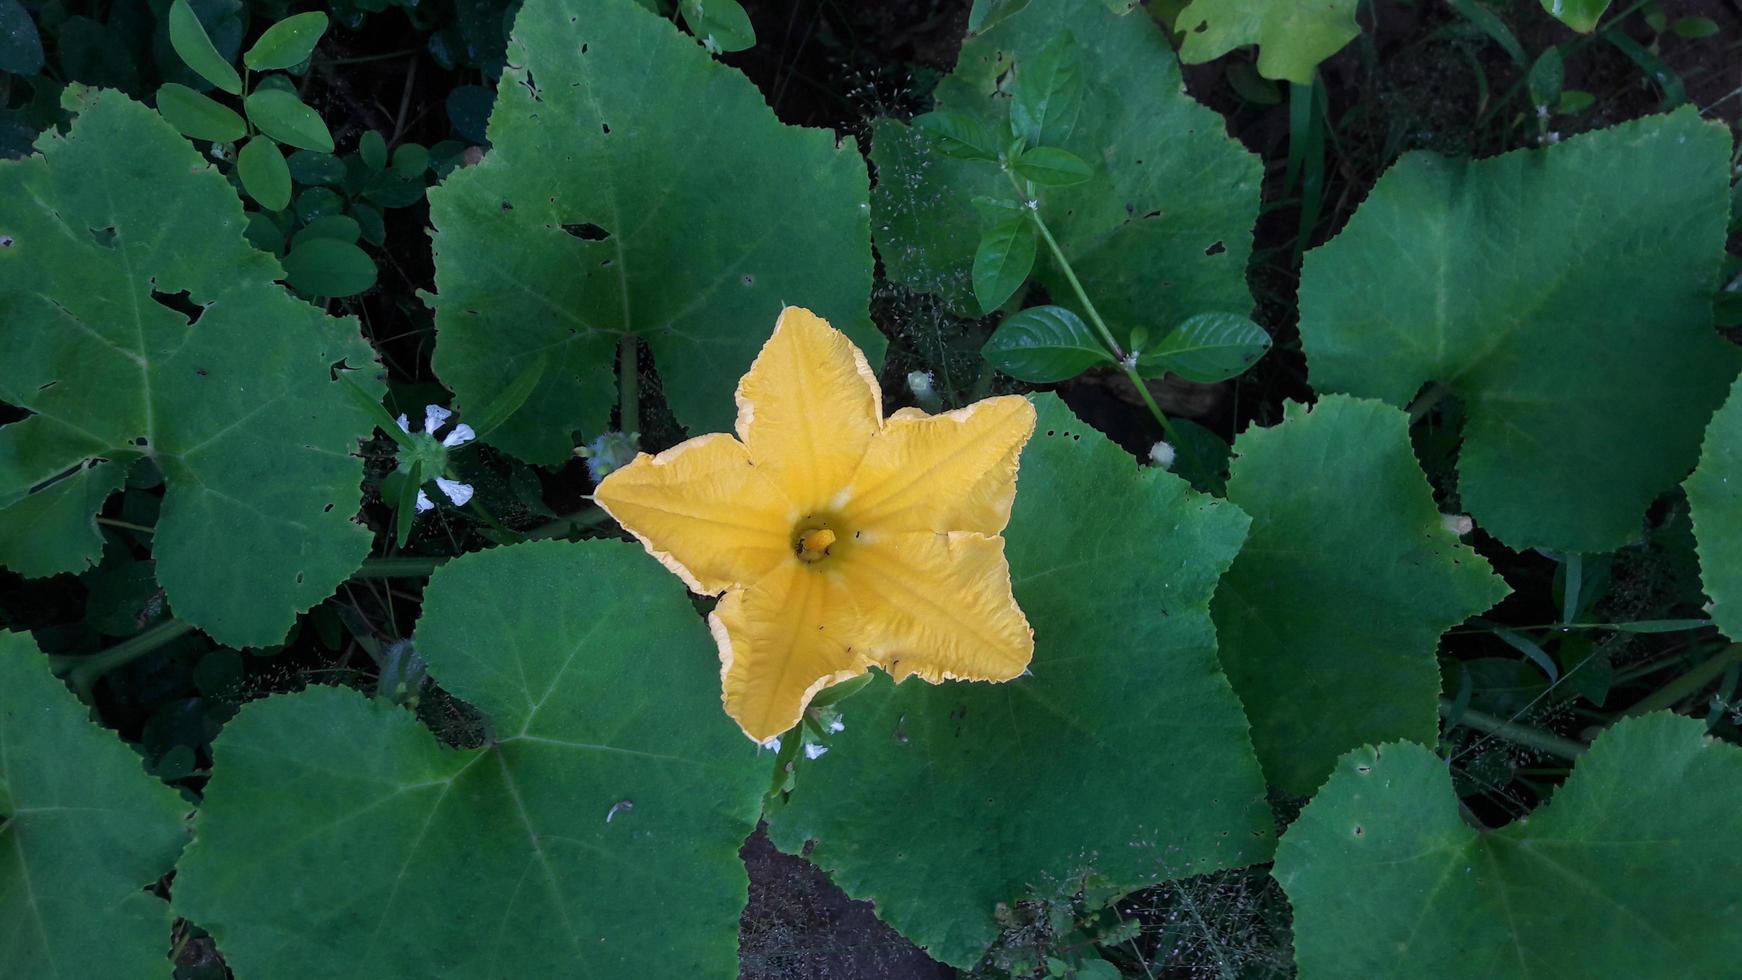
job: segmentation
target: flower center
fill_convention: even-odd
[[[826,526],[801,532],[795,543],[795,550],[801,560],[808,562],[817,562],[827,556],[831,547],[837,540],[836,534]]]

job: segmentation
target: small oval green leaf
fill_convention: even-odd
[[[269,138],[258,136],[246,142],[238,156],[237,168],[243,187],[251,197],[265,209],[275,211],[284,209],[290,203],[291,183],[289,168],[279,147]]]
[[[242,91],[240,76],[216,48],[187,0],[174,0],[169,10],[169,33],[171,44],[177,54],[188,67],[220,89],[231,94],[240,95]]]
[[[368,130],[362,136],[359,141],[358,151],[365,164],[373,170],[380,170],[386,167],[388,159],[388,153],[385,138],[378,130]]]
[[[1032,383],[1052,383],[1068,380],[1097,365],[1113,363],[1113,358],[1077,314],[1062,306],[1042,306],[1025,309],[1006,319],[982,348],[982,355],[996,369],[1016,379]]]
[[[998,223],[983,233],[975,257],[972,272],[973,290],[983,313],[990,313],[1004,304],[1027,279],[1035,261],[1037,246],[1033,228],[1022,214]]]
[[[318,11],[294,15],[269,27],[242,58],[246,66],[257,71],[287,69],[300,64],[309,57],[327,29],[329,21],[327,14]]]
[[[319,114],[302,102],[294,93],[275,89],[257,89],[245,99],[244,106],[250,120],[261,130],[278,141],[298,148],[327,153],[333,152],[334,146],[330,132]]]
[[[1039,185],[1049,187],[1065,187],[1083,183],[1091,177],[1093,172],[1089,164],[1070,152],[1053,147],[1037,147],[1024,152],[1017,157],[1012,164],[1017,173]]]
[[[299,247],[308,240],[319,238],[327,238],[355,244],[361,234],[361,225],[355,218],[345,215],[333,214],[320,216],[309,223],[294,236],[293,244]]]
[[[429,150],[419,143],[403,143],[393,151],[391,165],[396,174],[404,178],[411,179],[419,177],[428,166],[430,157]]]
[[[215,142],[231,142],[243,138],[247,132],[246,124],[236,113],[206,96],[180,84],[168,83],[160,87],[157,93],[158,111],[170,124],[187,137]]]
[[[356,245],[334,238],[317,237],[298,241],[283,261],[287,281],[300,292],[313,296],[334,298],[356,295],[374,284],[377,271],[372,260]]]
[[[1191,381],[1209,383],[1235,377],[1256,363],[1271,347],[1271,339],[1263,328],[1246,317],[1230,313],[1205,313],[1191,317],[1162,339],[1153,350],[1141,353],[1137,366],[1138,373],[1145,377],[1159,377],[1170,372]]]

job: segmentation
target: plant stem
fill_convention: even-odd
[[[1622,717],[1630,717],[1661,709],[1669,709],[1694,694],[1716,679],[1731,665],[1742,661],[1742,644],[1732,644],[1688,672],[1677,677],[1658,690],[1646,696],[1625,711]]]
[[[196,628],[191,623],[170,618],[113,647],[91,654],[79,656],[58,656],[50,658],[51,671],[59,676],[68,677],[79,696],[88,703],[96,681],[108,672],[147,655]]]
[[[590,506],[581,510],[532,529],[524,533],[525,539],[530,540],[565,536],[570,533],[577,527],[591,527],[605,522],[610,517],[603,509],[596,506]]]
[[[427,577],[448,559],[440,557],[395,556],[391,557],[366,559],[358,570],[353,574],[352,578],[406,578]]]
[[[639,433],[638,347],[638,341],[633,333],[624,333],[619,340],[619,392],[620,396],[619,415],[619,430],[626,434]]]
[[[1577,760],[1587,749],[1586,745],[1573,740],[1543,732],[1466,707],[1457,717],[1456,723],[1570,760]],[[1439,714],[1447,719],[1452,716],[1455,706],[1451,700],[1443,697],[1439,701]]]
[[[105,525],[150,535],[154,535],[154,528],[149,527],[134,523],[116,519],[98,516],[95,522]]]
[[[1134,365],[1135,358],[1128,357],[1090,299],[1068,260],[1036,208],[1030,206],[1027,211],[1039,233],[1101,338],[1152,414],[1161,426],[1169,441],[1178,446],[1180,441],[1176,430],[1154,399]]]

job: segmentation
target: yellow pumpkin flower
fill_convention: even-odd
[[[1004,681],[1022,675],[1033,654],[1033,633],[1015,601],[1002,537],[1013,503],[1019,457],[1036,424],[1034,407],[1023,397],[1000,396],[936,416],[905,408],[883,419],[880,388],[861,351],[846,336],[808,310],[788,306],[737,390],[737,438],[722,433],[699,436],[656,455],[643,454],[599,483],[594,499],[696,593],[724,596],[708,619],[720,652],[724,707],[751,739],[763,742],[792,728],[817,692],[880,667],[896,679]]]

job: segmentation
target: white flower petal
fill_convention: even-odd
[[[457,506],[463,506],[474,496],[474,489],[471,485],[438,477],[436,481],[438,488]]]
[[[423,490],[419,489],[416,498],[416,513],[422,513],[434,508],[434,504]]]
[[[468,424],[460,423],[441,441],[442,447],[453,448],[467,443],[476,439],[476,433]]]
[[[406,414],[402,413],[396,419],[397,426],[404,432],[408,434],[410,433],[408,418]]]
[[[768,749],[778,752],[781,746],[781,742],[780,737],[776,736],[759,743],[759,748]]]
[[[426,406],[424,431],[432,435],[453,413],[447,409],[433,404]]]
[[[829,723],[827,730],[831,733],[839,733],[845,730],[844,721],[838,717]]]
[[[807,759],[814,760],[825,754],[829,751],[828,747],[820,744],[806,744],[803,750]]]

